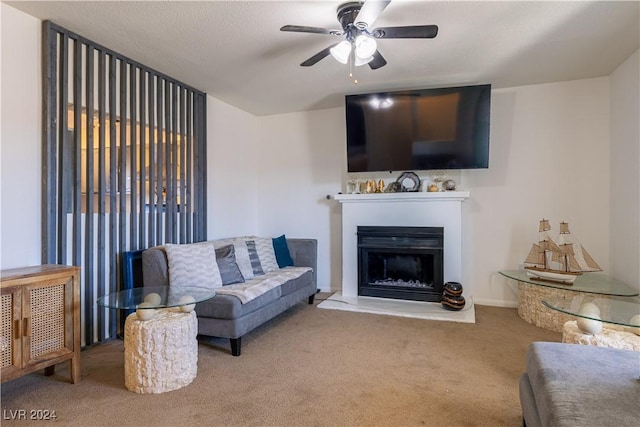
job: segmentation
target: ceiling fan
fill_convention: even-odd
[[[345,64],[352,59],[354,65],[359,66],[366,64],[373,70],[383,67],[387,62],[377,48],[376,39],[421,38],[434,38],[438,33],[438,25],[401,26],[397,27],[381,27],[370,29],[374,22],[389,4],[391,0],[369,0],[362,2],[350,2],[340,5],[337,10],[337,18],[343,30],[335,30],[316,27],[289,25],[284,26],[279,30],[287,32],[298,32],[330,35],[343,37],[343,40],[328,47],[312,56],[299,65],[304,66],[311,66],[330,55],[340,62]]]

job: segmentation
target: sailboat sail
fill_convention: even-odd
[[[541,265],[545,262],[544,261],[541,255],[542,254],[544,253],[538,245],[534,243],[525,261],[526,264]]]
[[[573,248],[573,256],[578,266],[578,267],[571,271],[591,272],[598,271],[603,271],[582,245],[578,241],[576,237],[569,231],[568,223],[562,222],[560,225],[560,233],[558,237],[558,245],[571,245]]]

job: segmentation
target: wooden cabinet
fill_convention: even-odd
[[[1,286],[0,299],[0,364],[2,383],[44,368],[46,376],[53,374],[56,364],[66,361],[70,361],[70,372],[71,380],[74,384],[80,382],[80,298],[79,267],[56,265],[43,265],[0,271]]]

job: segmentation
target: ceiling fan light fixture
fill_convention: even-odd
[[[371,37],[367,35],[362,34],[357,36],[355,40],[355,50],[356,56],[362,59],[366,59],[373,56],[377,49],[377,42]]]
[[[368,58],[361,58],[356,55],[354,60],[354,64],[356,67],[368,64],[370,62],[373,60],[373,56],[371,56]]]
[[[351,44],[348,40],[344,40],[335,46],[330,49],[330,53],[339,63],[345,64],[348,62],[351,51]]]

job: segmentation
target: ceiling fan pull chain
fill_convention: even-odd
[[[349,57],[349,77],[354,79],[353,80],[354,84],[358,84],[358,80],[357,79],[354,75],[354,71],[355,53],[355,49],[352,49],[352,50]]]

